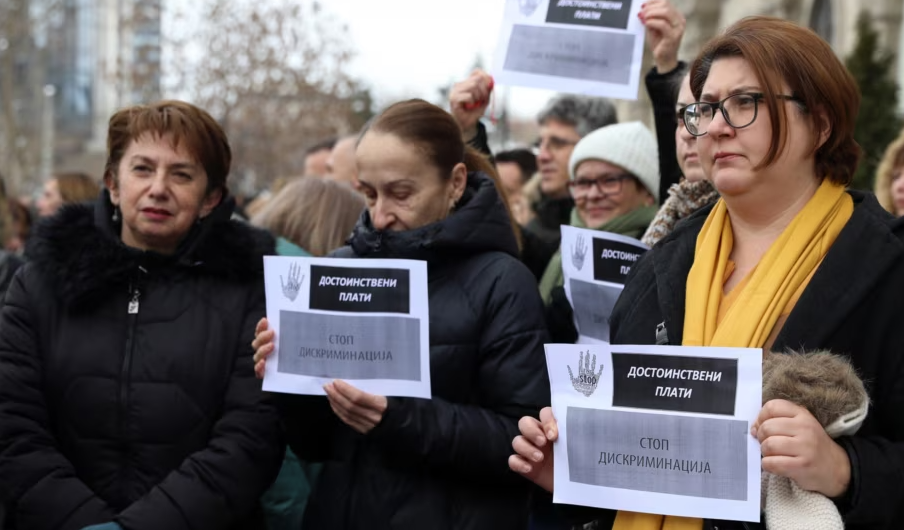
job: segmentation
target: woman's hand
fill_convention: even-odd
[[[667,0],[649,0],[642,6],[638,16],[646,28],[646,37],[652,52],[655,65],[659,74],[663,74],[673,71],[678,65],[678,51],[686,26],[686,21],[683,15]]]
[[[275,345],[275,332],[268,329],[268,319],[262,318],[257,325],[255,331],[255,337],[252,343],[252,347],[255,351],[254,356],[254,366],[255,374],[258,379],[263,379],[264,375],[266,358],[273,352]]]
[[[512,444],[515,454],[509,457],[509,468],[524,476],[549,492],[553,492],[553,471],[552,444],[558,439],[558,432],[557,423],[550,407],[545,407],[540,412],[540,420],[527,416],[523,417],[519,422],[520,435],[513,440]]]
[[[464,141],[469,141],[477,135],[477,124],[481,116],[483,116],[489,103],[493,87],[493,80],[491,76],[480,69],[475,69],[466,80],[454,84],[449,95],[451,113],[462,129]]]
[[[333,412],[345,423],[361,434],[366,434],[380,423],[388,405],[388,401],[386,397],[367,393],[358,389],[346,382],[337,380],[324,386],[325,391]]]
[[[765,404],[751,430],[751,434],[757,437],[761,444],[762,459],[761,466],[766,471],[792,480],[802,489],[820,493],[830,498],[839,498],[848,490],[851,474],[851,464],[845,450],[830,438],[818,421],[807,409],[785,400],[772,400]]]

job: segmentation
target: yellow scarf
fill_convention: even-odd
[[[745,282],[738,286],[742,290],[719,323],[718,315],[723,296],[725,275],[733,245],[731,223],[724,201],[719,200],[709,215],[697,239],[694,262],[686,282],[686,300],[683,345],[762,348],[767,341],[782,313],[790,313],[788,306],[796,301],[795,293],[800,293],[853,213],[853,201],[843,188],[826,179],[803,209],[772,245]],[[703,519],[655,515],[619,511],[612,530],[701,530]]]

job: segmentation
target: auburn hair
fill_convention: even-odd
[[[815,135],[813,150],[817,175],[842,185],[850,185],[862,152],[854,137],[854,127],[862,98],[857,83],[826,41],[811,30],[778,18],[758,16],[744,18],[707,43],[691,66],[691,87],[695,98],[699,100],[712,65],[718,59],[736,57],[744,59],[755,73],[764,97],[759,103],[766,106],[771,117],[772,142],[760,168],[772,165],[784,150],[788,139],[788,118],[785,105],[776,96],[789,92],[797,99],[800,110],[806,116]],[[820,145],[820,131],[828,129],[828,138]]]
[[[232,153],[225,132],[213,117],[201,108],[182,101],[166,100],[147,105],[138,105],[119,110],[110,118],[107,139],[107,159],[105,167],[105,176],[115,177],[120,162],[131,143],[144,135],[149,134],[156,138],[171,137],[174,150],[184,144],[185,148],[205,170],[208,180],[208,192],[220,189],[225,195],[228,190],[226,183],[232,160]]]

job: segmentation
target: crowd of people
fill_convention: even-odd
[[[854,80],[826,42],[808,29],[770,17],[747,17],[724,30],[688,63],[677,58],[686,20],[667,0],[649,0],[640,11],[656,66],[645,77],[656,126],[619,121],[612,101],[585,96],[558,95],[539,113],[537,145],[492,153],[483,123],[493,79],[480,69],[451,88],[448,110],[418,99],[391,104],[354,135],[311,142],[302,176],[283,180],[241,207],[228,190],[232,151],[223,129],[207,111],[181,101],[153,102],[120,110],[110,118],[103,178],[64,172],[49,177],[34,208],[10,197],[0,202],[0,225],[5,246],[0,262],[0,513],[8,530],[285,529],[737,530],[803,528],[893,529],[904,522],[904,337],[895,331],[904,297],[904,134],[889,147],[877,173],[875,194],[847,189],[862,154],[852,134],[861,96]],[[766,359],[806,359],[818,352],[821,366],[850,372],[865,391],[854,429],[836,430],[834,415],[796,397],[795,389],[769,397],[749,432],[760,443],[764,476],[777,476],[828,501],[827,523],[798,503],[779,503],[767,487],[761,523],[678,517],[553,504],[553,447],[559,435],[551,404],[543,344],[577,341],[574,313],[565,293],[560,246],[562,224],[640,239],[651,248],[633,268],[610,319],[611,343],[762,348]],[[265,316],[263,257],[269,255],[421,260],[427,263],[431,400],[374,395],[338,379],[324,386],[326,397],[264,393],[260,381],[277,339]]]

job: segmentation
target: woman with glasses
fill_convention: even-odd
[[[792,481],[799,489],[829,498],[847,530],[900,528],[904,512],[904,336],[899,330],[904,300],[904,227],[880,206],[873,195],[847,190],[861,152],[852,135],[860,98],[855,81],[827,43],[810,30],[779,19],[755,16],[738,22],[706,45],[691,68],[691,84],[697,102],[686,107],[683,122],[697,139],[701,163],[722,197],[714,206],[691,216],[636,264],[610,320],[612,342],[618,344],[652,344],[659,337],[674,345],[764,348],[767,356],[826,350],[847,358],[867,384],[870,401],[865,420],[856,434],[832,439],[811,411],[788,400],[767,401],[749,431],[761,444],[763,472]],[[558,436],[550,409],[543,409],[540,421],[523,417],[509,466],[547,489],[552,490],[551,446]],[[702,520],[598,510],[591,514],[613,529],[705,528]],[[719,530],[763,528],[750,523],[716,522]],[[769,511],[768,497],[763,524],[776,529],[776,512]]]
[[[606,126],[590,133],[576,145],[569,162],[570,183],[569,188],[575,203],[570,219],[571,226],[615,233],[639,239],[656,213],[656,195],[659,189],[658,152],[655,136],[639,121]],[[564,284],[561,251],[552,258],[540,282],[541,295],[548,306],[552,302],[553,291]]]

